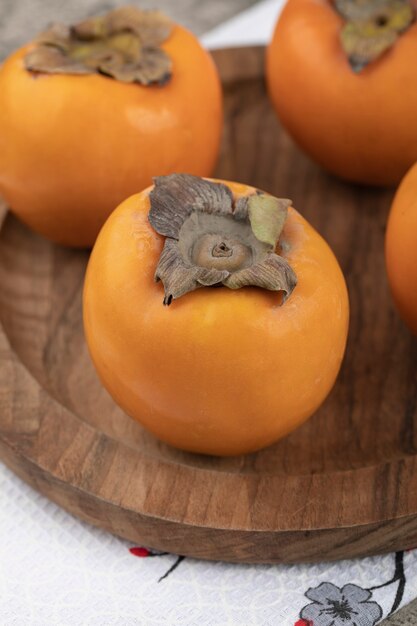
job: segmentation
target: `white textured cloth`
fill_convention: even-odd
[[[172,555],[158,554],[140,546],[135,546],[79,521],[31,489],[0,464],[0,626],[229,626],[375,626],[385,617],[417,596],[417,550],[360,560],[297,566],[251,566],[204,562]],[[267,43],[283,0],[266,0],[206,35],[202,41],[209,47]]]
[[[251,45],[266,45],[271,39],[276,21],[285,3],[285,0],[264,0],[215,28],[201,38],[202,43],[209,48],[213,49],[225,47],[233,47]]]

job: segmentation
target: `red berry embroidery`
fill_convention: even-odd
[[[131,547],[133,548],[129,548],[130,553],[135,556],[140,557],[147,557],[150,555],[150,551],[147,549],[143,547]]]

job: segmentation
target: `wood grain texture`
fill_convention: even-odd
[[[118,409],[99,383],[87,352],[82,330],[81,297],[87,253],[58,247],[35,235],[8,213],[0,233],[0,457],[21,477],[63,507],[87,521],[136,542],[156,548],[200,558],[247,562],[291,562],[346,558],[407,548],[417,544],[417,344],[395,314],[388,292],[384,270],[383,241],[385,223],[392,192],[349,186],[327,175],[300,153],[279,125],[266,96],[263,75],[263,48],[225,50],[214,54],[224,83],[226,123],[217,177],[248,183],[282,197],[292,197],[294,204],[330,242],[346,274],[350,293],[352,318],[346,359],[334,390],[316,415],[305,425],[274,446],[255,454],[225,459],[183,453],[157,441]]]

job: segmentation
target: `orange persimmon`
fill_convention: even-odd
[[[243,184],[198,179],[184,174],[157,178],[154,186],[125,200],[108,218],[95,243],[87,269],[84,291],[84,327],[90,353],[102,383],[123,410],[162,440],[183,450],[216,455],[235,455],[259,449],[283,437],[310,417],[324,400],[334,384],[344,354],[348,324],[348,297],[343,274],[328,244],[286,200],[279,200]]]
[[[400,3],[395,0],[361,2],[357,0],[288,0],[278,21],[267,52],[266,72],[270,97],[280,120],[301,148],[325,168],[345,179],[366,184],[389,185],[398,183],[417,158],[417,63],[413,62],[417,55],[417,38],[416,3],[411,0]]]
[[[0,69],[0,192],[20,219],[36,231],[61,244],[80,246],[92,245],[100,228],[110,213],[123,199],[152,182],[152,176],[177,171],[188,171],[197,175],[210,175],[217,157],[222,124],[222,101],[220,80],[211,57],[202,47],[195,36],[180,26],[172,23],[158,12],[141,12],[133,8],[116,9],[106,16],[85,21],[70,29],[58,26],[10,56]],[[107,27],[107,39],[99,39]]]
[[[387,226],[385,246],[386,267],[391,291],[396,305],[402,317],[414,334],[417,335],[417,164],[415,164],[406,175],[396,193],[390,212]]]

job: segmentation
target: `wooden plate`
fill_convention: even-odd
[[[309,219],[332,245],[345,272],[350,290],[352,319],[347,354],[338,382],[327,401],[310,421],[286,439],[259,453],[225,460],[183,453],[157,441],[121,412],[98,382],[87,352],[82,330],[81,297],[87,254],[55,246],[33,234],[8,213],[0,233],[0,453],[3,460],[27,482],[75,515],[136,543],[199,558],[249,562],[290,562],[345,558],[407,548],[417,544],[417,420],[417,345],[395,313],[387,290],[383,254],[384,225],[392,193],[350,186],[331,178],[301,154],[280,127],[265,94],[262,48],[223,50],[214,54],[224,82],[226,127],[217,176],[251,184],[294,201],[295,206]]]

